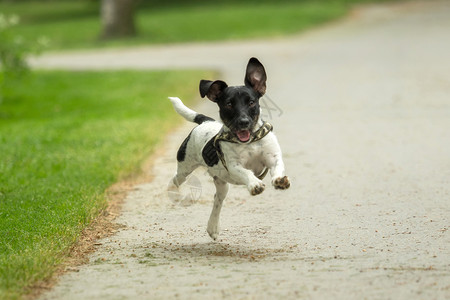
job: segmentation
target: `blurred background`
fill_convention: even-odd
[[[63,49],[134,45],[140,44],[233,39],[241,38],[274,36],[297,32],[308,27],[342,16],[348,12],[349,8],[358,3],[387,2],[387,0],[276,0],[246,1],[228,0],[216,1],[194,0],[189,1],[173,0],[169,1],[147,0],[74,0],[50,1],[2,0],[0,4],[0,15],[5,16],[15,16],[15,32],[27,40],[41,38],[47,48],[52,50]]]

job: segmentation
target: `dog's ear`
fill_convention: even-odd
[[[256,58],[252,57],[249,61],[246,70],[245,81],[245,85],[249,87],[254,89],[260,96],[264,95],[266,91],[266,82],[267,78],[265,70],[263,65]]]
[[[227,88],[227,84],[223,81],[219,80],[214,81],[206,80],[201,80],[200,83],[199,88],[201,97],[203,98],[207,95],[207,98],[214,102],[217,102],[218,98],[223,91]]]

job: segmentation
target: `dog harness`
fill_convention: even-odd
[[[229,131],[224,131],[223,126],[217,135],[216,135],[207,142],[202,151],[202,155],[205,162],[209,167],[216,165],[220,160],[227,171],[228,171],[227,165],[222,151],[219,142],[227,142],[240,144],[241,143],[235,135]],[[264,124],[252,135],[250,139],[246,144],[254,142],[260,140],[273,130],[273,126],[268,122],[264,122]],[[261,174],[257,177],[261,180],[265,177],[269,169],[266,167]]]

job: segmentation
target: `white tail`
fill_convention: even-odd
[[[187,120],[191,122],[194,122],[195,118],[198,114],[198,113],[192,110],[185,106],[181,100],[177,97],[168,97],[172,103],[176,112],[182,116]]]

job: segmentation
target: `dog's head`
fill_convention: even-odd
[[[223,123],[231,132],[235,134],[240,141],[244,143],[250,140],[252,133],[258,128],[255,128],[259,119],[260,111],[259,99],[265,94],[266,88],[266,73],[262,64],[255,58],[250,58],[246,69],[245,82],[245,86],[233,86],[229,87],[224,81],[218,80],[214,81],[204,80],[200,80],[200,93],[202,98],[206,96],[212,101],[218,104],[220,116]]]

